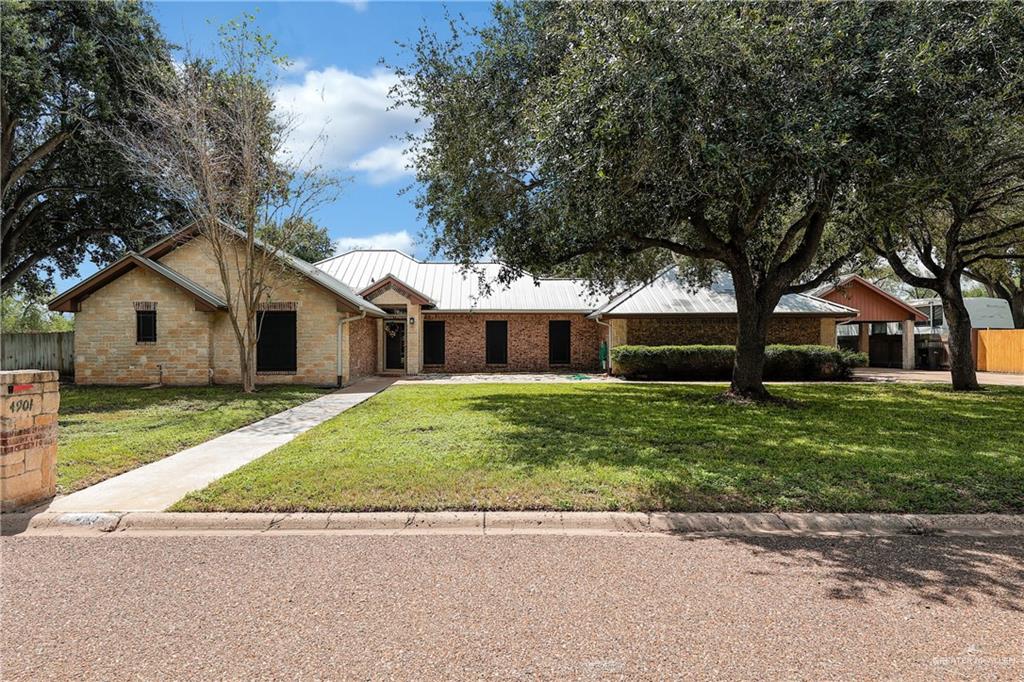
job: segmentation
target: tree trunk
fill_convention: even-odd
[[[763,378],[767,340],[768,320],[775,307],[774,303],[766,302],[759,296],[751,283],[744,283],[734,276],[737,305],[737,318],[738,324],[736,350],[732,380],[728,394],[733,397],[764,402],[771,397],[763,383]]]
[[[974,358],[971,345],[972,328],[968,312],[959,287],[959,274],[956,274],[955,281],[946,286],[942,297],[944,312],[949,330],[949,353],[953,391],[970,391],[981,390],[977,380]]]
[[[243,393],[251,393],[255,391],[256,364],[256,342],[247,342],[240,345],[240,367]]]
[[[1009,300],[1014,327],[1017,329],[1024,329],[1024,287],[1012,294]]]

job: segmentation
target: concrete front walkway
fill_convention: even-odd
[[[869,367],[854,369],[855,380],[888,383],[936,383],[951,384],[950,371],[911,370],[880,368]],[[1024,375],[989,372],[978,372],[977,377],[980,384],[985,385],[1018,386],[1024,387]]]
[[[199,489],[284,444],[317,425],[372,397],[392,384],[395,379],[387,377],[372,377],[330,394],[287,410],[168,457],[109,479],[88,488],[54,500],[46,510],[57,512],[93,512],[162,511],[190,492]]]

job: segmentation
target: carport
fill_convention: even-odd
[[[870,367],[900,367],[904,369],[915,369],[915,344],[914,323],[927,321],[927,317],[911,305],[892,295],[856,274],[850,274],[842,277],[837,283],[828,285],[814,292],[815,296],[856,309],[859,313],[854,317],[840,321],[839,325],[855,325],[857,330],[856,336],[841,335],[837,337],[838,344],[868,354]],[[893,324],[898,325],[898,334],[889,333]]]

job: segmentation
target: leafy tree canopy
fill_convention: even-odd
[[[807,289],[837,272],[860,245],[860,188],[890,174],[890,144],[909,133],[888,113],[897,94],[889,64],[893,51],[927,52],[927,34],[916,38],[905,26],[917,5],[869,3],[649,3],[527,3],[496,6],[493,26],[465,32],[454,21],[450,40],[425,31],[415,46],[413,67],[400,72],[399,100],[420,108],[429,123],[425,133],[411,140],[422,191],[420,205],[433,232],[435,249],[466,263],[490,252],[507,264],[502,277],[567,268],[607,289],[646,279],[675,259],[694,280],[707,280],[717,268],[731,272],[739,305],[739,338],[733,393],[764,396],[760,380],[768,317],[784,292]]]
[[[73,320],[59,313],[49,311],[46,306],[46,300],[48,296],[38,297],[23,294],[19,295],[5,293],[0,298],[0,331],[7,333],[30,332],[60,332],[73,330]]]
[[[949,347],[953,386],[960,391],[978,389],[970,343],[971,323],[963,300],[965,276],[972,270],[999,269],[994,263],[1024,259],[1024,7],[1018,3],[969,5],[923,4],[908,18],[908,29],[927,38],[920,51],[896,50],[891,59],[895,98],[889,115],[914,134],[893,136],[891,148],[899,169],[890,182],[867,189],[868,219],[880,229],[871,243],[874,252],[885,257],[895,274],[912,287],[930,289],[941,297],[950,332]]]
[[[326,259],[334,254],[334,244],[326,228],[318,225],[310,218],[292,216],[287,218],[280,224],[266,226],[261,232],[260,237],[266,242],[286,251],[299,258],[311,263]]]
[[[138,102],[130,84],[144,78],[157,80],[172,70],[167,46],[150,14],[138,2],[88,0],[77,2],[5,0],[0,18],[2,105],[0,135],[3,209],[2,228],[2,283],[5,289],[17,283],[21,289],[45,290],[54,272],[70,278],[87,255],[102,265],[122,254],[125,247],[138,248],[169,229],[174,207],[157,191],[130,169],[110,141],[112,131],[125,120],[131,121]]]

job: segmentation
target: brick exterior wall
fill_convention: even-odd
[[[723,345],[736,344],[737,324],[734,317],[676,317],[672,318],[631,318],[626,320],[627,334],[627,343],[631,345],[688,345],[692,344]],[[768,342],[797,345],[822,343],[822,323],[819,317],[776,317],[769,320]]]
[[[599,345],[604,338],[605,328],[579,314],[562,314],[432,313],[425,310],[422,314],[423,321],[440,320],[445,322],[445,364],[441,366],[423,366],[423,373],[506,372],[543,372],[555,370],[595,371],[599,369]],[[552,366],[548,363],[548,324],[549,320],[570,320],[571,365]],[[485,323],[489,320],[504,320],[508,322],[508,364],[499,366],[486,364]]]
[[[214,313],[195,310],[193,298],[165,279],[147,270],[136,267],[81,302],[81,310],[75,315],[75,381],[80,384],[147,384],[162,381],[168,384],[208,384],[211,353],[211,329]],[[156,302],[157,341],[153,343],[136,343],[136,302]]]
[[[0,510],[7,511],[20,508],[53,497],[56,492],[57,420],[60,399],[57,371],[23,370],[0,372]]]
[[[372,318],[366,318],[348,323],[350,348],[349,355],[350,381],[363,377],[374,375],[377,371],[377,320]]]

